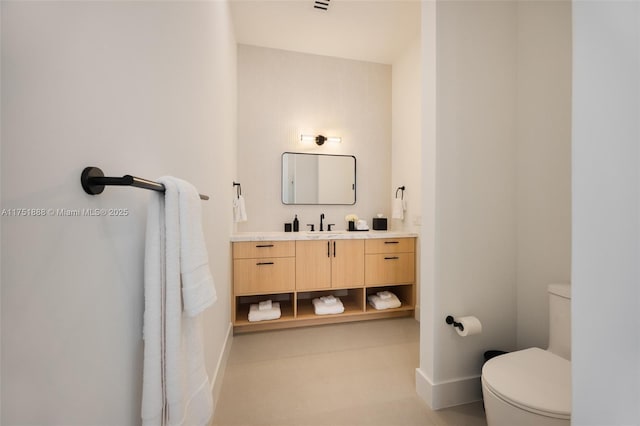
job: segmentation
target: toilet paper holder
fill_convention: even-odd
[[[453,316],[449,315],[450,316],[447,316],[445,320],[447,324],[451,325],[455,328],[459,328],[461,330],[459,331],[464,331],[464,326],[462,323],[458,322],[456,322]]]

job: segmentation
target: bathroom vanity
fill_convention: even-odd
[[[417,234],[402,232],[373,231],[365,232],[342,232],[338,232],[262,233],[239,233],[232,236],[233,277],[232,282],[232,321],[235,333],[261,330],[274,329],[412,315],[415,308],[415,250]],[[268,299],[280,303],[281,317],[275,320],[248,322],[249,305]],[[331,315],[315,315],[311,299],[332,294],[340,298],[345,308],[343,313]],[[366,296],[386,290],[393,292],[403,302],[401,307],[378,311],[368,304]]]

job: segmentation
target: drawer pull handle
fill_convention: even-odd
[[[272,265],[275,263],[273,262],[259,262],[255,264],[258,266],[265,265]]]
[[[399,241],[385,241],[384,244],[399,244]]]
[[[272,244],[265,244],[263,245],[256,245],[256,248],[267,248],[274,247],[274,245]]]
[[[388,260],[398,260],[399,258],[398,256],[394,256],[392,257],[386,257],[383,259]]]

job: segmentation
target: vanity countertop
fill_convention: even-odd
[[[292,240],[312,240],[357,239],[378,239],[391,238],[418,237],[418,233],[401,231],[379,231],[372,230],[368,231],[316,231],[312,232],[308,231],[298,232],[242,232],[231,234],[231,242],[252,241],[269,241]]]

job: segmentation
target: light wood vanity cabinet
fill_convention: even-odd
[[[396,238],[360,238],[271,241],[241,241],[232,243],[233,260],[232,317],[235,332],[251,331],[401,316],[411,316],[415,308],[415,236]],[[249,322],[247,317],[250,305],[268,299],[279,302],[282,314],[280,319],[267,321]],[[331,294],[341,298],[345,307],[344,314],[315,316],[311,299]],[[384,290],[393,291],[402,302],[402,307],[378,311],[367,304],[367,296]]]

